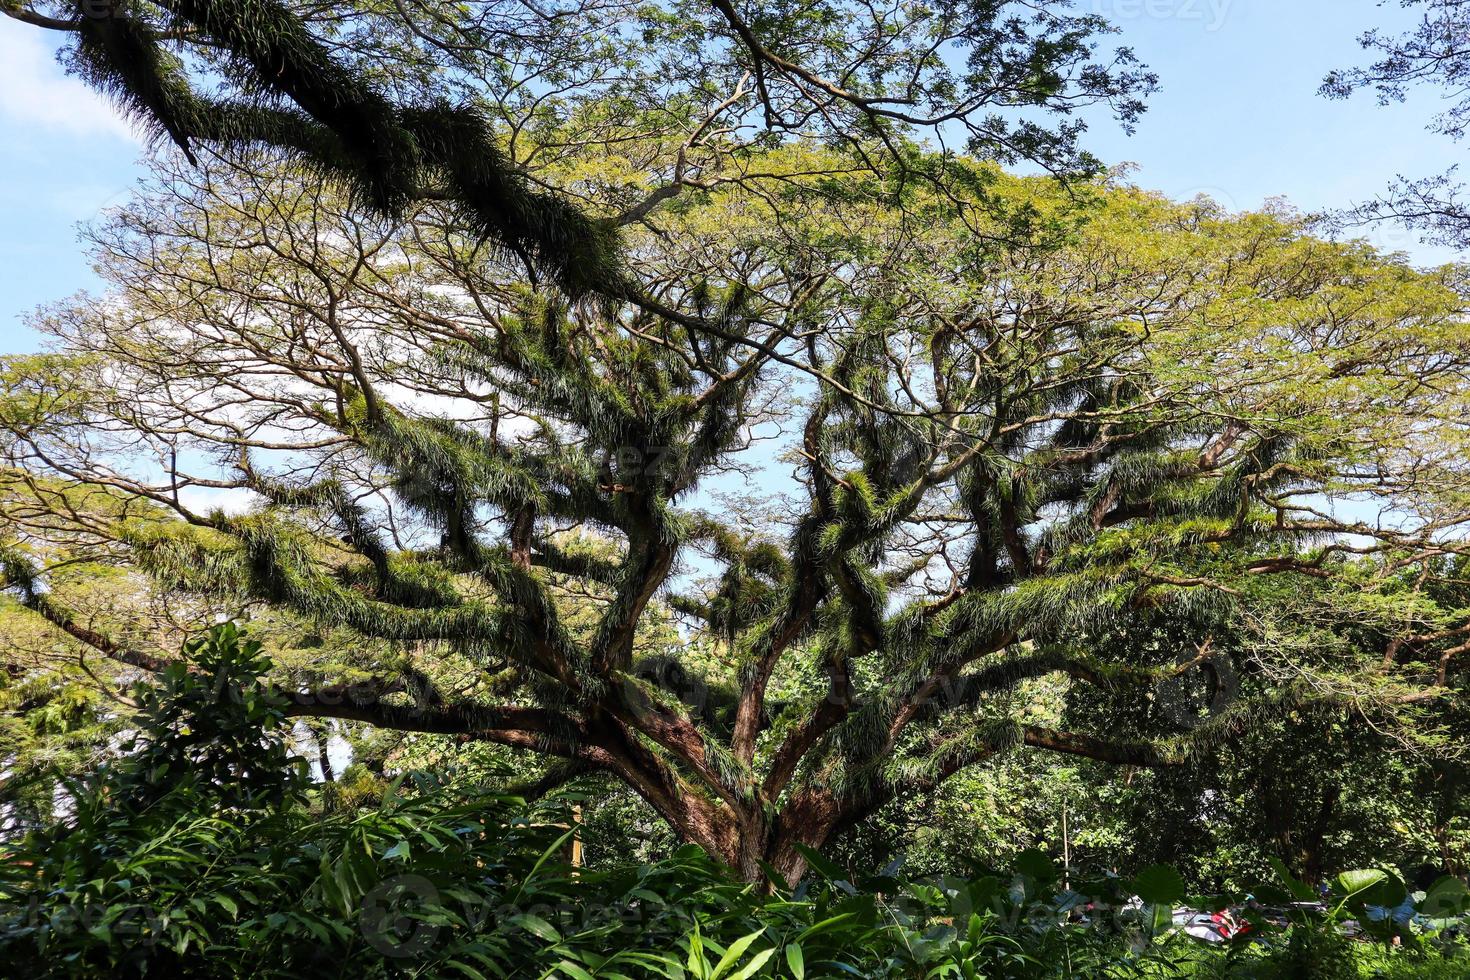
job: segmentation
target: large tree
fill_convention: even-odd
[[[373,681],[294,691],[294,713],[490,741],[604,770],[627,782],[676,830],[749,876],[799,873],[804,855],[900,794],[925,792],[956,772],[1020,745],[1137,766],[1172,766],[1252,725],[1260,713],[1327,699],[1382,729],[1459,696],[1470,622],[1441,589],[1470,513],[1464,470],[1470,356],[1457,269],[1421,273],[1362,244],[1317,241],[1290,213],[1226,215],[1201,202],[1182,205],[1105,181],[1066,188],[955,159],[968,181],[894,187],[835,149],[795,144],[750,155],[747,179],[669,201],[628,232],[626,258],[654,303],[567,302],[510,252],[463,226],[455,203],[424,202],[398,219],[365,220],[353,201],[286,160],[171,167],[92,236],[109,294],[56,306],[38,318],[55,350],[3,362],[0,441],[29,498],[8,510],[7,580],[34,609],[106,653],[144,666],[157,657],[75,624],[44,584],[51,540],[150,571],[164,587],[261,602],[388,645]],[[1058,681],[1099,687],[1158,714],[1162,738],[1120,737],[1105,715],[1092,730],[1068,730],[1035,704]],[[1186,621],[1207,640],[1165,653],[1091,642],[1111,625],[1162,616]],[[634,150],[563,158],[544,179],[593,189]],[[148,504],[148,517],[92,518],[67,504],[80,486]],[[1214,678],[1203,714],[1173,693],[1180,677]],[[1231,671],[1249,671],[1260,695],[1227,704]]]

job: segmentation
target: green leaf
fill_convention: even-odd
[[[786,961],[794,980],[804,980],[805,973],[804,962],[804,954],[800,943],[791,943],[786,946],[785,953]]]
[[[1187,893],[1187,884],[1176,869],[1168,865],[1158,864],[1146,868],[1136,876],[1133,882],[1134,893],[1145,902],[1151,904],[1166,904],[1171,906],[1182,900]]]
[[[532,914],[527,913],[514,916],[506,920],[509,924],[518,926],[549,942],[558,943],[562,940],[562,936],[552,925],[542,918]]]
[[[1418,903],[1418,912],[1430,918],[1438,918],[1456,915],[1465,911],[1470,897],[1470,891],[1464,882],[1457,878],[1446,876],[1435,882],[1426,892],[1423,900]]]
[[[507,900],[508,905],[516,905],[528,884],[535,880],[541,868],[555,855],[559,854],[568,840],[580,831],[580,827],[574,826],[550,844],[544,851],[517,887],[516,891]]]
[[[1273,869],[1294,898],[1300,901],[1309,902],[1315,901],[1318,897],[1312,888],[1294,877],[1281,859],[1272,855],[1268,860]]]
[[[759,952],[739,971],[731,976],[729,980],[748,980],[762,969],[765,965],[776,953],[776,948],[772,947]]]
[[[798,941],[804,941],[820,933],[829,931],[845,921],[855,919],[855,913],[848,912],[828,918],[807,928],[797,936]]]
[[[1391,870],[1384,869],[1382,880],[1357,897],[1357,901],[1386,908],[1397,908],[1408,898],[1408,888],[1398,874]]]
[[[1387,879],[1386,873],[1379,869],[1363,869],[1365,870],[1345,871],[1336,876],[1334,883],[1338,893],[1346,897],[1351,897],[1375,887]]]
[[[780,891],[789,892],[792,887],[785,877],[771,864],[763,860],[758,860],[759,865],[768,881]]]
[[[1017,873],[1040,884],[1048,884],[1060,879],[1060,873],[1054,861],[1043,852],[1037,849],[1028,849],[1018,855],[1014,865]]]
[[[446,962],[446,966],[452,967],[475,980],[489,980],[479,970],[459,960],[450,960]]]
[[[714,970],[711,974],[709,980],[717,980],[738,961],[748,947],[764,934],[764,929],[762,929],[733,941],[716,965]]]
[[[688,951],[687,964],[689,972],[702,980],[707,980],[708,970],[708,963],[703,950],[703,945],[697,921],[693,931],[688,938]]]
[[[848,874],[843,868],[824,856],[818,851],[808,846],[796,843],[795,848],[820,875],[830,881],[834,882],[847,880]]]

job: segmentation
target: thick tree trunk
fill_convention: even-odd
[[[799,847],[821,849],[842,827],[860,817],[851,810],[846,810],[831,796],[819,793],[803,793],[796,796],[777,814],[769,819],[756,808],[738,812],[726,807],[713,814],[696,809],[675,822],[676,828],[688,842],[699,844],[716,859],[727,865],[743,880],[772,889],[780,885],[771,878],[771,870],[790,887],[795,887],[807,870],[808,862]]]
[[[330,740],[331,728],[323,725],[323,728],[313,732],[317,750],[318,761],[324,782],[334,782],[336,778],[330,756]]]

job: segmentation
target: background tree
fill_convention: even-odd
[[[1434,120],[1433,129],[1459,142],[1465,136],[1470,107],[1466,84],[1470,77],[1470,4],[1463,0],[1400,0],[1401,7],[1424,11],[1416,28],[1397,37],[1376,29],[1363,34],[1359,43],[1378,58],[1371,66],[1334,71],[1326,78],[1321,91],[1330,98],[1347,98],[1361,89],[1373,90],[1383,105],[1403,102],[1412,88],[1422,85],[1443,89],[1450,106]],[[1423,178],[1400,177],[1382,197],[1359,207],[1355,213],[1360,220],[1397,220],[1422,231],[1428,241],[1456,248],[1470,246],[1470,211],[1464,201],[1457,167],[1442,175]]]
[[[121,521],[169,521],[176,517],[148,503],[103,490],[45,480],[32,473],[6,469],[0,475],[6,520],[0,527],[0,562],[7,564],[7,583],[31,583],[0,595],[0,728],[6,736],[0,742],[0,832],[7,836],[49,821],[78,779],[122,755],[123,733],[137,725],[136,684],[165,667],[191,641],[222,620],[249,621],[251,632],[274,660],[278,680],[296,686],[371,677],[388,650],[347,631],[322,627],[278,609],[265,609],[243,597],[220,598],[168,590],[133,566],[93,532]],[[324,775],[320,760],[330,742],[350,734],[332,722],[298,721],[295,734]],[[44,377],[46,360],[16,361]],[[94,644],[112,644],[113,657],[96,658]],[[31,566],[44,570],[44,582],[26,579]]]
[[[1122,767],[1046,754],[1015,754],[958,774],[931,795],[894,800],[833,849],[855,876],[900,857],[908,874],[972,875],[976,868],[1007,867],[1023,850],[1040,849],[1061,865],[1067,852],[1077,872],[1107,869],[1128,877],[1158,863],[1177,868],[1198,894],[1247,893],[1275,877],[1270,859],[1280,859],[1297,877],[1316,884],[1357,866],[1394,867],[1422,888],[1441,875],[1463,873],[1469,841],[1463,800],[1467,773],[1462,710],[1439,710],[1390,726],[1341,703],[1308,704],[1256,718],[1229,741],[1178,766],[1159,768]],[[1053,724],[1157,738],[1177,729],[1176,691],[1164,684],[1147,698],[1121,698],[1113,692],[1055,681],[1032,692],[1032,710],[1049,712]],[[1083,644],[1112,651],[1109,659],[1143,658],[1161,666],[1204,640],[1194,623],[1175,623],[1165,610]],[[1234,651],[1227,661],[1243,668],[1231,682],[1239,698],[1269,697],[1274,679],[1251,671],[1252,658]],[[1388,642],[1379,636],[1363,656],[1370,658]],[[1219,643],[1230,644],[1229,633],[1218,630]]]
[[[755,879],[765,864],[794,877],[805,855],[896,797],[925,791],[1019,744],[1133,766],[1166,766],[1250,728],[1260,712],[1332,700],[1377,725],[1453,700],[1461,684],[1465,615],[1433,595],[1465,520],[1466,350],[1457,270],[1419,273],[1362,245],[1314,241],[1291,214],[1229,215],[1099,183],[1082,195],[971,163],[972,206],[957,215],[954,198],[914,185],[895,207],[889,187],[831,151],[796,145],[770,151],[772,177],[705,191],[659,213],[629,243],[627,260],[670,316],[633,304],[567,306],[529,279],[517,258],[464,231],[453,205],[428,203],[400,221],[364,221],[349,199],[268,158],[249,168],[174,169],[94,235],[110,296],[52,308],[38,321],[58,345],[47,361],[9,360],[0,423],[12,466],[167,509],[179,519],[95,523],[93,548],[150,571],[166,588],[254,600],[372,639],[389,651],[372,683],[299,689],[292,712],[499,743],[583,763],[628,783],[675,831]],[[1088,639],[1159,608],[1236,638],[1224,652],[1267,680],[1258,697],[1192,720],[1171,709],[1169,738],[1122,735],[1106,714],[1076,731],[1031,708],[1033,686],[1060,676],[1148,705],[1160,680],[1221,673],[1211,645],[1124,651]],[[1371,620],[1383,629],[1383,650],[1323,643],[1324,636]],[[44,577],[17,559],[6,574],[32,606],[45,597]],[[672,611],[684,618],[674,643],[649,628]],[[1307,607],[1301,582],[1335,584]]]
[[[1408,704],[1395,726],[1350,702],[1306,702],[1279,713],[1257,717],[1239,736],[1196,764],[1166,772],[1138,772],[1110,801],[1116,812],[1099,816],[1111,828],[1111,862],[1128,868],[1163,862],[1177,864],[1207,888],[1245,888],[1270,878],[1270,859],[1280,859],[1299,877],[1317,884],[1371,854],[1385,865],[1403,868],[1410,878],[1457,873],[1465,838],[1454,817],[1466,772],[1463,701],[1454,698],[1423,712]],[[1290,655],[1323,668],[1393,656],[1406,632],[1433,632],[1411,624],[1428,610],[1464,610],[1463,563],[1443,561],[1402,569],[1402,577],[1382,590],[1392,601],[1364,604],[1349,590],[1383,572],[1377,564],[1343,556],[1328,559],[1336,574],[1300,581],[1266,578],[1251,588],[1251,605],[1292,617],[1293,633],[1272,632],[1265,638],[1279,657],[1281,644],[1300,644]],[[1139,652],[1165,663],[1174,649],[1211,642],[1241,670],[1227,682],[1245,701],[1267,695],[1283,680],[1248,631],[1202,633],[1196,624],[1176,620],[1166,613],[1093,638],[1098,646]],[[1179,714],[1167,688],[1156,692],[1169,710],[1160,715],[1122,703],[1110,693],[1073,688],[1064,715],[1073,726],[1107,722],[1144,735],[1157,734]],[[1462,644],[1460,636],[1439,637],[1441,656]],[[1436,656],[1429,654],[1420,670],[1437,673]],[[1359,610],[1356,618],[1342,615],[1350,606]]]

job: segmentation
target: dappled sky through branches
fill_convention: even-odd
[[[1232,209],[1258,208],[1268,197],[1283,196],[1306,211],[1340,207],[1367,200],[1398,175],[1421,176],[1442,172],[1470,150],[1424,130],[1439,107],[1434,93],[1421,91],[1407,106],[1379,107],[1370,95],[1332,103],[1315,94],[1328,70],[1363,61],[1354,38],[1374,24],[1396,33],[1411,22],[1395,2],[1380,7],[1378,0],[1076,0],[1079,9],[1108,15],[1123,31],[1122,39],[1160,74],[1163,86],[1133,138],[1120,133],[1105,117],[1096,120],[1087,146],[1108,163],[1136,162],[1136,182],[1181,198],[1207,193]],[[0,17],[0,354],[34,349],[38,341],[22,320],[36,306],[96,285],[76,237],[76,226],[126,194],[138,177],[141,148],[115,113],[55,64],[56,36]],[[1457,258],[1444,250],[1427,248],[1399,229],[1383,228],[1363,232],[1385,248],[1407,250],[1424,264]]]

